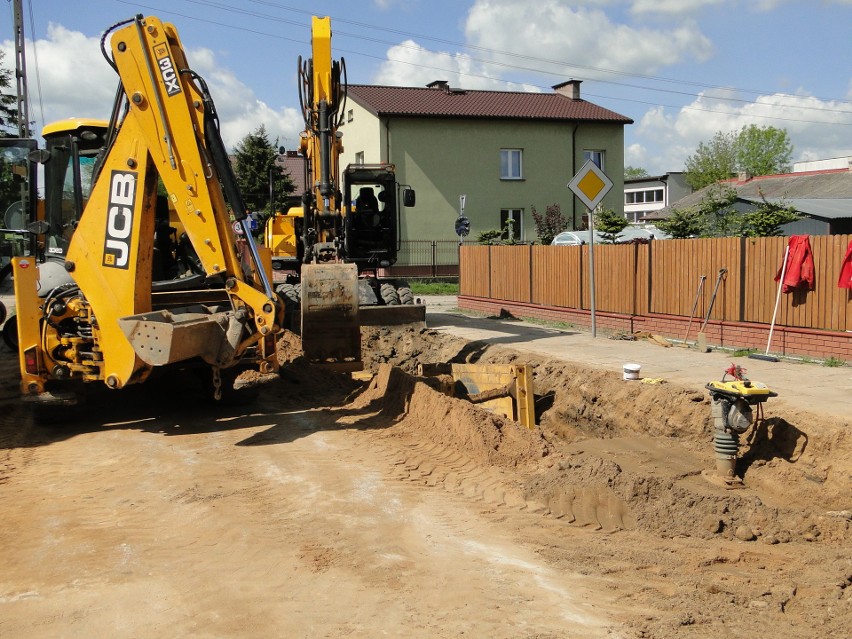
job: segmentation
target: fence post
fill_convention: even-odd
[[[739,307],[738,320],[741,322],[745,321],[746,293],[747,266],[746,262],[747,244],[746,236],[740,237],[740,257],[739,286]]]
[[[529,244],[529,249],[528,253],[529,257],[529,297],[528,302],[533,304],[533,296],[534,279],[533,266],[534,268],[533,259],[533,245]]]
[[[655,240],[647,243],[647,271],[646,294],[646,303],[645,307],[646,309],[645,313],[651,314],[652,310],[653,280],[653,247],[652,249]]]
[[[489,299],[492,299],[492,271],[491,267],[492,257],[492,245],[488,244],[488,295]]]
[[[436,242],[432,240],[431,245],[431,268],[432,278],[436,277],[437,273],[436,254]]]

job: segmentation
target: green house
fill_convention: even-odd
[[[456,240],[455,222],[460,212],[460,198],[465,195],[465,215],[470,221],[470,239],[487,230],[507,228],[506,221],[511,218],[514,239],[531,242],[537,240],[531,211],[533,207],[542,214],[548,205],[559,204],[570,228],[583,228],[586,209],[566,185],[588,159],[594,160],[614,183],[602,206],[623,213],[624,126],[633,120],[580,98],[580,80],[571,80],[553,87],[553,93],[484,91],[452,88],[444,81],[435,81],[424,88],[363,85],[350,85],[341,129],[344,135],[341,168],[351,163],[395,163],[399,182],[417,190],[417,205],[402,213],[402,240]]]

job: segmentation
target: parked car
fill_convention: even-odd
[[[665,239],[670,239],[671,236],[665,233],[653,225],[645,225],[643,226],[631,226],[627,227],[620,233],[616,243],[627,243],[636,239],[654,240]],[[566,231],[559,234],[553,239],[551,245],[568,245],[566,246],[588,244],[591,238],[591,232],[587,230],[582,231]],[[603,238],[600,232],[594,231],[594,243],[603,243]]]

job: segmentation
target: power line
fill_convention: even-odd
[[[377,30],[424,38],[465,47],[539,61],[565,65],[583,69],[592,69],[624,75],[632,75],[624,72],[572,65],[563,62],[461,44],[428,36],[419,36],[395,29],[379,27],[349,20],[331,18],[335,21]],[[304,44],[306,40],[265,32],[151,6],[125,0],[114,0],[119,3],[140,7],[222,27],[297,43]],[[509,84],[509,81],[487,75],[448,69],[375,55],[359,51],[336,47],[337,51],[377,60],[384,62],[388,61],[436,71]],[[292,20],[229,6],[207,0],[185,0],[188,2],[233,13],[293,25],[307,30],[307,25],[300,21]],[[726,111],[690,106],[679,106],[612,96],[602,96],[589,93],[592,97],[678,109],[686,109],[728,115],[736,115]],[[647,91],[668,93],[701,99],[700,94],[630,84],[593,78],[591,81]],[[474,61],[488,65],[560,77],[565,74],[498,62],[486,61],[470,57]],[[335,28],[335,34],[392,46],[427,51],[423,47],[400,44],[340,31]],[[775,105],[775,108],[795,109],[823,113],[836,113],[852,115],[852,111],[796,105]],[[745,114],[749,117],[773,120],[817,124],[829,124],[823,120],[794,119],[776,116]],[[252,2],[312,16],[313,12],[259,0],[248,0]],[[759,102],[730,97],[712,96],[713,99],[747,105],[764,106]],[[683,82],[707,88],[759,93],[755,90],[748,90],[697,83]],[[634,74],[639,77],[668,82],[681,82],[677,80]],[[765,92],[779,97],[801,99],[801,97],[783,93]],[[527,82],[523,83],[545,91],[551,88]],[[830,122],[830,124],[852,125],[852,122]],[[431,52],[437,55],[453,56],[445,52]],[[823,101],[846,102],[841,100],[830,100],[815,98]]]
[[[473,50],[536,62],[567,66],[584,70],[669,83],[713,89],[729,90],[760,95],[771,94],[796,98],[800,96],[767,90],[749,89],[710,84],[687,80],[638,73],[570,63],[563,60],[552,59],[465,43],[418,33],[410,32],[389,27],[379,27],[371,24],[331,16],[335,22],[404,36],[446,44],[459,48]],[[265,0],[246,0],[252,3],[307,15],[313,15],[312,11],[292,7]],[[185,0],[190,2],[212,6],[227,10],[236,10],[229,6],[200,0]],[[366,39],[379,43],[400,46],[399,44],[370,38],[364,38],[363,34],[352,34],[339,32],[344,35]],[[828,102],[849,102],[848,100],[833,98],[816,98]],[[530,71],[539,71],[528,67],[516,67]],[[482,61],[486,63],[493,63],[490,61]]]

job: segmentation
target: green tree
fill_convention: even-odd
[[[698,190],[706,186],[731,177],[736,171],[736,135],[732,132],[726,133],[719,130],[710,141],[706,143],[702,141],[693,155],[687,156],[684,179],[694,190]]]
[[[501,238],[502,232],[497,229],[491,229],[479,233],[476,240],[477,243],[483,245],[491,245],[502,244]]]
[[[557,204],[547,206],[544,214],[540,214],[536,209],[534,205],[531,205],[531,212],[536,229],[537,236],[541,244],[548,245],[552,242],[555,236],[567,229],[567,222],[561,211],[561,207]]]
[[[785,205],[779,202],[768,202],[765,197],[761,194],[762,201],[755,211],[743,214],[743,234],[747,237],[768,237],[781,235],[781,226],[800,219],[800,215],[793,207]]]
[[[629,179],[649,177],[648,173],[645,169],[640,167],[626,166],[624,169],[624,178]]]
[[[703,220],[699,212],[694,209],[673,209],[672,214],[668,218],[656,221],[655,225],[660,229],[675,239],[684,239],[699,236],[703,230]]]
[[[18,123],[17,100],[16,91],[8,92],[12,87],[12,81],[13,73],[3,65],[4,52],[0,51],[0,137],[17,137],[18,133]]]
[[[742,127],[739,132],[728,132],[718,131],[708,143],[701,142],[695,153],[687,158],[685,180],[695,190],[728,178],[739,172],[745,172],[752,176],[767,175],[789,171],[793,149],[786,130],[770,126],[761,127],[751,125]]]
[[[791,168],[791,158],[793,149],[786,130],[770,126],[760,127],[752,124],[741,129],[737,137],[736,150],[737,171],[744,171],[753,176],[769,175],[789,172]]]
[[[707,192],[698,206],[697,213],[702,223],[701,235],[705,237],[719,237],[738,236],[742,234],[743,222],[742,214],[736,209],[735,204],[738,198],[737,192],[732,188],[712,187]]]
[[[610,209],[599,207],[595,214],[595,230],[601,233],[603,243],[614,244],[618,239],[621,233],[629,224],[625,217],[616,213]]]
[[[286,195],[293,192],[295,188],[289,176],[283,173],[275,163],[278,153],[277,149],[278,139],[272,144],[264,125],[260,125],[255,131],[242,138],[235,148],[235,171],[239,187],[249,211],[258,214],[264,220],[277,208],[282,206]],[[270,179],[274,195],[274,201],[270,203]]]

